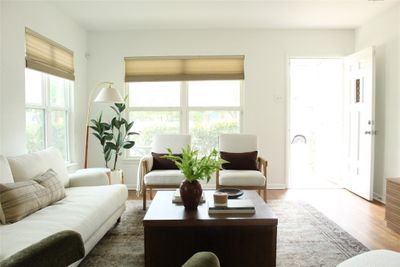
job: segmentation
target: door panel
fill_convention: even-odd
[[[375,111],[374,52],[372,47],[351,55],[345,58],[345,90],[344,94],[345,98],[345,133],[347,153],[347,168],[344,180],[345,188],[369,200],[373,200],[373,177],[374,155],[374,137],[375,131],[374,127],[375,115]]]

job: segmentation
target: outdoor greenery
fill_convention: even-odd
[[[27,144],[27,148],[29,152],[33,152],[41,150],[45,148],[44,119],[44,111],[39,109],[26,109],[26,124]]]
[[[222,133],[240,133],[239,111],[191,111],[189,119],[189,133],[192,137],[192,144],[193,148],[199,150],[199,153],[203,155],[207,153],[214,147],[218,147],[218,136]],[[140,132],[140,137],[136,139],[136,143],[130,155],[137,155],[142,156],[150,153],[151,145],[153,139],[156,134],[176,134],[180,132],[179,113],[174,111],[134,111],[129,113],[132,120],[134,118],[139,123],[135,124],[135,130]]]
[[[202,180],[206,179],[208,183],[213,173],[221,168],[222,164],[227,163],[227,161],[219,158],[217,150],[214,147],[208,155],[200,156],[198,150],[194,150],[188,145],[187,147],[182,149],[182,156],[177,156],[173,154],[171,149],[168,149],[168,155],[162,157],[173,161],[182,172],[187,180],[191,182],[197,180]]]
[[[29,69],[26,69],[25,73],[26,85],[26,92],[25,96],[26,104],[26,120],[27,150],[30,152],[38,151],[50,146],[54,146],[60,150],[66,160],[69,160],[68,149],[68,139],[69,97],[70,91],[73,86],[73,82],[62,78]]]
[[[129,139],[129,137],[133,135],[137,135],[138,133],[130,131],[134,123],[135,122],[129,122],[122,117],[122,113],[126,108],[126,103],[115,103],[114,105],[109,107],[116,113],[116,116],[112,118],[110,122],[106,122],[102,120],[102,116],[101,113],[97,120],[93,119],[91,120],[92,126],[91,124],[90,128],[95,131],[92,133],[99,141],[102,146],[105,164],[108,169],[108,163],[114,155],[112,170],[116,170],[116,167],[118,159],[122,154],[124,149],[130,149],[135,145],[135,141]]]

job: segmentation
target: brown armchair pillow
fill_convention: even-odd
[[[152,152],[153,159],[153,163],[152,170],[177,170],[178,168],[174,162],[168,159],[162,158],[162,156],[168,155],[164,153],[158,153]],[[181,156],[181,154],[173,154],[176,156]]]
[[[258,170],[257,157],[258,152],[256,151],[239,153],[225,152],[221,151],[220,154],[221,158],[229,162],[222,165],[222,168],[228,170]]]

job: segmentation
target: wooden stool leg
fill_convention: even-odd
[[[143,194],[142,192],[143,196],[143,210],[146,210],[146,200],[147,190],[145,186],[143,186]]]
[[[267,202],[267,189],[266,188],[262,191],[264,191],[263,194],[264,201]]]
[[[259,189],[257,189],[258,194],[261,196],[261,190]]]
[[[153,191],[151,187],[150,190],[150,200],[153,200]]]

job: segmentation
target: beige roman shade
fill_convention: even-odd
[[[26,28],[25,34],[26,46],[26,67],[43,72],[64,78],[71,80],[75,80],[74,73],[74,67],[73,52],[70,50],[53,41]]]
[[[244,56],[199,56],[197,57],[137,57],[125,58],[125,82],[144,81],[177,81],[200,80],[244,80]]]

